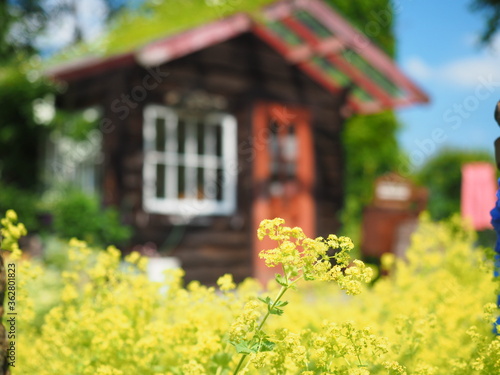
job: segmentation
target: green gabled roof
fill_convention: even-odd
[[[205,0],[186,0],[177,7],[162,5],[143,7],[135,14],[125,13],[118,19],[97,50],[103,52],[54,68],[51,75],[63,80],[73,80],[129,64],[139,64],[145,66],[157,66],[230,39],[245,32],[251,32],[280,54],[291,64],[296,66],[334,94],[347,86],[353,86],[349,102],[356,112],[371,113],[390,108],[428,101],[427,96],[400,71],[391,59],[322,0],[256,0],[244,2],[241,6],[210,6],[205,4]]]
[[[137,49],[153,41],[171,36],[218,19],[222,19],[232,14],[241,12],[250,13],[257,16],[259,9],[263,6],[275,2],[275,0],[174,0],[167,3],[150,1],[135,10],[127,10],[117,16],[109,25],[106,32],[95,40],[88,42],[83,42],[67,48],[46,61],[46,68],[66,62],[87,57],[105,57],[127,52]]]

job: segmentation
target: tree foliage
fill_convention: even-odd
[[[346,121],[343,139],[345,150],[345,203],[341,218],[344,232],[356,241],[359,234],[362,208],[371,202],[373,192],[373,185],[376,178],[382,174],[391,171],[397,171],[400,165],[402,152],[399,147],[396,137],[400,125],[392,110],[381,113],[367,116],[354,116]],[[333,0],[329,2],[356,27],[389,55],[393,56],[396,48],[393,30],[394,16],[390,1],[385,0],[367,1]]]
[[[47,17],[40,4],[40,1],[34,0],[26,0],[12,1],[4,0],[0,2],[0,63],[4,63],[12,58],[20,52],[32,54],[35,50],[34,41],[34,36],[38,34],[43,28],[47,21]]]
[[[77,0],[46,1],[34,0],[23,0],[9,1],[0,1],[0,104],[0,173],[0,177],[4,183],[31,190],[36,189],[39,179],[41,148],[43,137],[48,134],[49,129],[36,120],[34,103],[55,91],[55,85],[42,76],[38,53],[37,37],[47,31],[51,24],[68,17],[74,19],[74,40],[79,41],[82,35],[81,26],[78,22]],[[109,17],[116,15],[126,5],[126,0],[101,0]]]
[[[34,121],[33,104],[36,99],[42,97],[51,91],[51,85],[39,76],[36,70],[32,57],[35,52],[34,38],[43,26],[46,18],[44,12],[37,1],[26,0],[14,2],[0,1],[0,104],[0,169],[0,175],[4,183],[15,185],[24,188],[33,188],[37,182],[38,161],[40,138],[45,130]]]
[[[466,163],[480,161],[493,162],[491,155],[489,153],[481,151],[468,151],[449,149],[445,149],[427,161],[420,169],[417,173],[417,178],[420,183],[429,189],[429,198],[428,209],[433,219],[440,220],[448,217],[455,213],[460,212],[461,188],[461,178],[462,180],[461,167]]]
[[[45,79],[37,77],[29,65],[20,61],[22,57],[18,57],[9,64],[0,65],[0,111],[0,170],[2,181],[8,184],[12,184],[22,188],[32,189],[36,186],[39,167],[40,144],[42,137],[46,134],[48,129],[36,122],[33,105],[36,100],[52,92],[54,86]]]
[[[363,0],[359,1],[343,0],[327,0],[329,4],[347,18],[353,26],[354,26],[388,54],[394,57],[395,49],[395,40],[393,32],[394,18],[394,12],[390,1],[386,0]]]
[[[491,42],[493,37],[499,28],[500,26],[500,0],[474,0],[471,5],[471,8],[476,11],[483,11],[486,15],[485,26],[481,38],[483,42],[487,43]]]
[[[357,241],[359,233],[362,209],[371,202],[373,196],[374,184],[375,179],[386,172],[393,171],[399,172],[400,163],[403,158],[396,137],[397,132],[400,126],[393,112],[388,111],[368,116],[355,116],[347,121],[343,137],[346,152],[345,179],[345,204],[342,214],[341,220],[343,224],[343,230]]]

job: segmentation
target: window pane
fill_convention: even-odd
[[[216,140],[215,127],[211,125],[207,125],[204,130],[205,136],[205,145],[204,154],[207,155],[215,155],[216,151]]]
[[[203,155],[205,152],[205,145],[204,147],[205,139],[205,126],[203,123],[199,122],[198,124],[197,122],[197,151],[198,155]]]
[[[217,180],[216,189],[217,187],[216,194],[216,200],[218,201],[222,201],[223,199],[223,193],[224,179],[223,170],[221,169],[217,169]]]
[[[208,168],[204,168],[204,198],[208,200],[213,200],[216,198],[217,194],[217,174],[215,169]]]
[[[166,184],[165,188],[166,192],[166,198],[171,199],[176,199],[178,196],[178,189],[177,191],[178,185],[178,173],[177,166],[169,165],[168,165],[166,169]]]
[[[216,155],[218,156],[222,156],[222,129],[220,125],[217,125],[215,128],[216,140]]]
[[[189,167],[185,167],[185,179],[184,198],[195,199],[197,198],[197,168]]]
[[[165,119],[163,118],[156,118],[155,126],[156,128],[156,150],[159,151],[165,151],[166,133],[165,123]]]
[[[186,132],[186,124],[184,120],[180,119],[179,118],[177,131],[178,145],[178,154],[184,154],[185,152]]]
[[[201,200],[205,198],[204,193],[204,169],[202,168],[197,168],[197,199]]]
[[[298,153],[297,138],[295,134],[295,130],[294,126],[289,126],[287,133],[283,140],[283,155],[286,162],[286,174],[289,179],[295,178]]]
[[[181,199],[185,198],[186,197],[185,190],[185,167],[179,165],[178,168],[178,198]]]
[[[279,169],[280,149],[278,134],[278,123],[274,122],[270,124],[270,129],[268,141],[268,145],[270,157],[270,166],[271,178],[274,180],[278,178]]]
[[[165,171],[166,169],[164,164],[157,164],[156,167],[156,197],[159,198],[164,198],[165,196]]]

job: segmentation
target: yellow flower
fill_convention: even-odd
[[[125,257],[125,261],[129,263],[133,264],[137,263],[140,259],[141,257],[140,253],[136,251],[132,251],[130,254]]]
[[[8,209],[6,213],[6,219],[12,222],[14,222],[18,220],[18,219],[17,215],[15,211],[11,209]]]
[[[233,281],[233,276],[230,274],[226,274],[222,276],[217,280],[217,285],[218,285],[221,291],[228,291],[236,289],[236,285]]]

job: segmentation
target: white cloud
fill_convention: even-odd
[[[439,65],[432,65],[428,63],[422,58],[418,56],[413,56],[402,62],[403,69],[409,76],[418,81],[438,83],[453,87],[459,89],[466,89],[475,88],[480,82],[481,78],[489,77],[496,82],[500,81],[500,37],[492,43],[492,47],[476,56],[468,57],[464,57],[449,61]]]
[[[415,56],[410,58],[403,62],[403,69],[411,76],[417,79],[425,80],[431,77],[432,73],[431,68],[419,57]]]
[[[500,79],[500,68],[499,61],[489,56],[480,56],[478,57],[465,58],[449,62],[437,68],[434,72],[435,78],[449,84],[466,88],[477,86],[480,77],[487,77],[491,76],[496,81]]]

